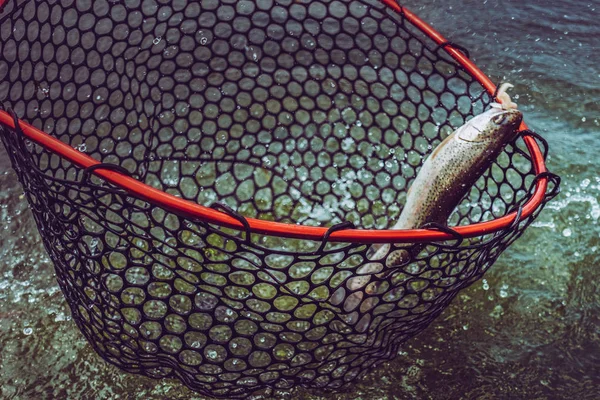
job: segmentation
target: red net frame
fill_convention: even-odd
[[[94,174],[140,198],[184,216],[198,218],[204,221],[235,229],[244,229],[243,225],[236,219],[227,214],[177,197],[163,192],[121,173],[100,168],[94,171]],[[372,243],[384,243],[388,242],[403,243],[423,241],[439,241],[452,239],[451,235],[437,230],[425,229],[399,230],[348,229],[331,233],[329,240],[334,241]],[[328,228],[274,222],[251,218],[247,218],[251,232],[262,234],[293,238],[305,238],[313,240],[322,240],[327,232]],[[91,167],[100,163],[48,134],[21,121],[23,133],[30,139],[83,168]],[[483,222],[453,228],[463,237],[468,238],[489,234],[508,228],[515,221],[516,211],[499,218]],[[385,4],[403,16],[439,45],[444,45],[450,43],[446,38],[408,9],[391,0],[380,0]],[[462,51],[449,45],[446,50],[462,67],[478,80],[491,96],[498,88]],[[543,203],[548,185],[548,177],[542,177],[537,183],[533,196],[523,207],[521,220],[531,216]],[[524,140],[532,158],[536,174],[547,172],[544,158],[540,147],[532,136],[525,135]],[[12,118],[7,112],[0,110],[0,122],[10,127],[15,128]],[[528,130],[524,121],[521,126],[521,130]],[[5,1],[0,1],[1,8]]]

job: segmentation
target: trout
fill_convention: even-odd
[[[506,145],[515,138],[522,120],[522,113],[514,108],[506,110],[498,106],[494,106],[487,111],[473,118],[450,135],[437,147],[423,165],[407,194],[406,203],[398,220],[392,229],[417,229],[430,222],[445,225],[449,216],[478,179],[489,167]],[[398,265],[404,257],[400,254],[391,253],[387,259],[387,267]],[[374,254],[385,255],[388,245],[384,245]]]
[[[522,120],[522,113],[516,109],[516,105],[508,101],[502,105],[495,102],[489,110],[473,118],[455,131],[439,144],[423,165],[407,193],[406,203],[397,222],[392,229],[417,229],[428,223],[434,222],[445,226],[450,215],[478,179],[491,165],[506,145],[515,138]],[[390,249],[390,244],[372,245],[367,254],[368,263],[361,267],[361,276],[350,278],[347,287],[351,290],[355,290],[366,285],[371,279],[372,274],[386,274],[385,270],[402,265],[411,259],[407,245],[395,245],[398,249],[393,251],[387,256],[385,268],[380,261],[387,255]],[[412,246],[412,255],[417,255],[425,245]],[[333,303],[339,302],[345,294],[335,293],[332,299]],[[376,290],[377,285],[370,285],[366,288],[367,293]]]

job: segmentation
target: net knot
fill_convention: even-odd
[[[90,178],[90,174],[94,173],[97,169],[109,170],[121,173],[122,174],[128,176],[130,175],[129,171],[125,168],[119,165],[108,163],[100,163],[84,168],[82,178],[82,182],[87,183]]]
[[[249,224],[246,218],[242,215],[226,204],[219,202],[215,202],[209,207],[216,210],[221,211],[240,222],[243,226],[245,234],[244,242],[250,245],[251,241],[251,229]]]
[[[436,52],[440,49],[445,49],[448,47],[450,47],[460,51],[468,58],[470,59],[470,54],[469,50],[465,47],[454,42],[450,41],[445,41],[447,42],[442,43],[436,47],[435,52]]]

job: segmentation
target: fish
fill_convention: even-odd
[[[502,85],[498,97],[503,103],[492,103],[491,108],[473,118],[457,129],[439,144],[423,164],[407,193],[406,203],[396,223],[391,229],[401,230],[418,229],[429,223],[446,224],[449,216],[483,173],[488,169],[507,144],[514,140],[518,134],[523,115],[510,100],[503,90],[510,86]],[[386,276],[396,267],[406,264],[423,249],[425,245],[395,244],[394,249],[390,252],[392,244],[372,245],[365,256],[369,262],[360,268],[361,275],[349,279],[347,287],[352,291],[368,284],[373,274],[380,277]],[[369,285],[367,289],[372,291],[377,289],[377,285]],[[342,299],[338,297],[333,302],[338,302]],[[385,257],[385,267],[381,263]]]
[[[435,223],[445,225],[449,216],[478,179],[497,157],[507,143],[511,142],[517,134],[522,120],[522,113],[515,109],[505,110],[499,107],[492,107],[487,111],[475,117],[459,128],[443,141],[426,160],[407,193],[406,203],[398,220],[392,229],[417,229],[428,223]],[[388,266],[397,265],[400,261],[393,253],[387,259]],[[384,252],[381,248],[378,252]]]

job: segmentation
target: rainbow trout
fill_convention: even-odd
[[[515,109],[516,105],[508,100],[508,106],[496,103],[487,111],[471,119],[440,143],[423,165],[408,192],[406,203],[397,222],[392,229],[417,229],[428,223],[434,222],[445,225],[449,216],[478,179],[489,167],[506,145],[516,137],[523,113]],[[366,285],[371,279],[372,274],[389,273],[391,268],[405,264],[411,259],[409,251],[415,256],[422,250],[423,245],[412,246],[408,245],[393,245],[397,248],[388,255],[390,244],[372,245],[367,254],[368,263],[361,267],[361,275],[350,279],[347,286],[350,290],[355,290]],[[331,300],[334,304],[341,300],[342,293],[336,293]],[[369,285],[366,289],[367,293],[377,289],[377,285]],[[349,297],[363,297],[357,292]],[[386,258],[385,267],[381,262],[382,258]]]
[[[449,216],[478,179],[497,157],[507,143],[511,142],[518,133],[518,128],[522,120],[522,113],[514,108],[506,110],[495,104],[491,109],[471,119],[440,143],[423,165],[408,192],[406,203],[398,220],[392,229],[417,229],[428,223],[434,222],[445,225]],[[392,253],[387,259],[387,267],[400,264],[406,256],[403,249],[398,254]],[[385,245],[375,252],[374,260],[384,256],[390,245]]]

